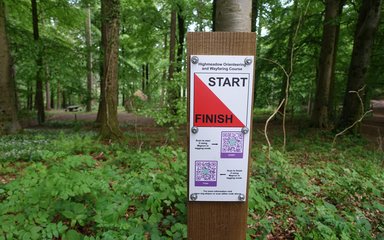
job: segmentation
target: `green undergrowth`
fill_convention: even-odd
[[[185,149],[174,146],[161,146],[148,149],[130,145],[130,138],[127,143],[103,144],[97,141],[97,135],[93,132],[46,130],[31,130],[19,135],[0,137],[0,239],[168,239],[187,239],[186,210],[187,155]],[[367,149],[368,142],[357,138],[340,138],[334,148],[331,144],[333,138],[325,133],[294,135],[289,138],[286,152],[282,153],[278,144],[270,153],[271,159],[266,158],[267,149],[256,142],[252,149],[253,162],[249,190],[248,239],[384,239],[384,153]],[[277,139],[276,144],[282,141]]]
[[[248,220],[249,226],[248,231],[250,239],[265,239],[273,236],[279,239],[384,239],[384,153],[366,149],[368,142],[359,138],[342,138],[338,144],[332,147],[332,136],[320,133],[310,138],[309,136],[291,139],[285,154],[272,149],[270,159],[266,158],[266,149],[254,148],[252,152],[253,163],[249,197],[249,204],[250,212]]]

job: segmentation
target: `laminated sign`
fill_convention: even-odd
[[[191,129],[190,138],[189,177],[189,201],[245,201],[246,197],[250,133],[252,97],[254,64],[254,56],[196,55],[192,55],[190,61],[190,125]]]

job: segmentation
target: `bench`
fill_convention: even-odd
[[[66,113],[67,111],[71,112],[75,112],[80,111],[83,109],[79,106],[73,105],[75,106],[69,106],[65,108]]]

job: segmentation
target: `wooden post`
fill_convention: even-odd
[[[246,239],[248,199],[248,190],[250,158],[248,160],[247,197],[244,202],[210,202],[188,201],[188,240],[242,240]],[[201,33],[187,33],[188,79],[188,88],[190,85],[190,55],[235,55],[256,56],[256,34],[248,32],[217,32]],[[188,125],[188,139],[190,139],[190,122]],[[250,124],[250,133],[252,136],[252,124]],[[190,99],[190,88],[188,90],[188,99]],[[249,142],[251,146],[251,138]]]

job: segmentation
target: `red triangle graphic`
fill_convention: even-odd
[[[193,125],[200,127],[243,127],[245,126],[221,100],[210,90],[196,74],[194,74],[194,114]]]

